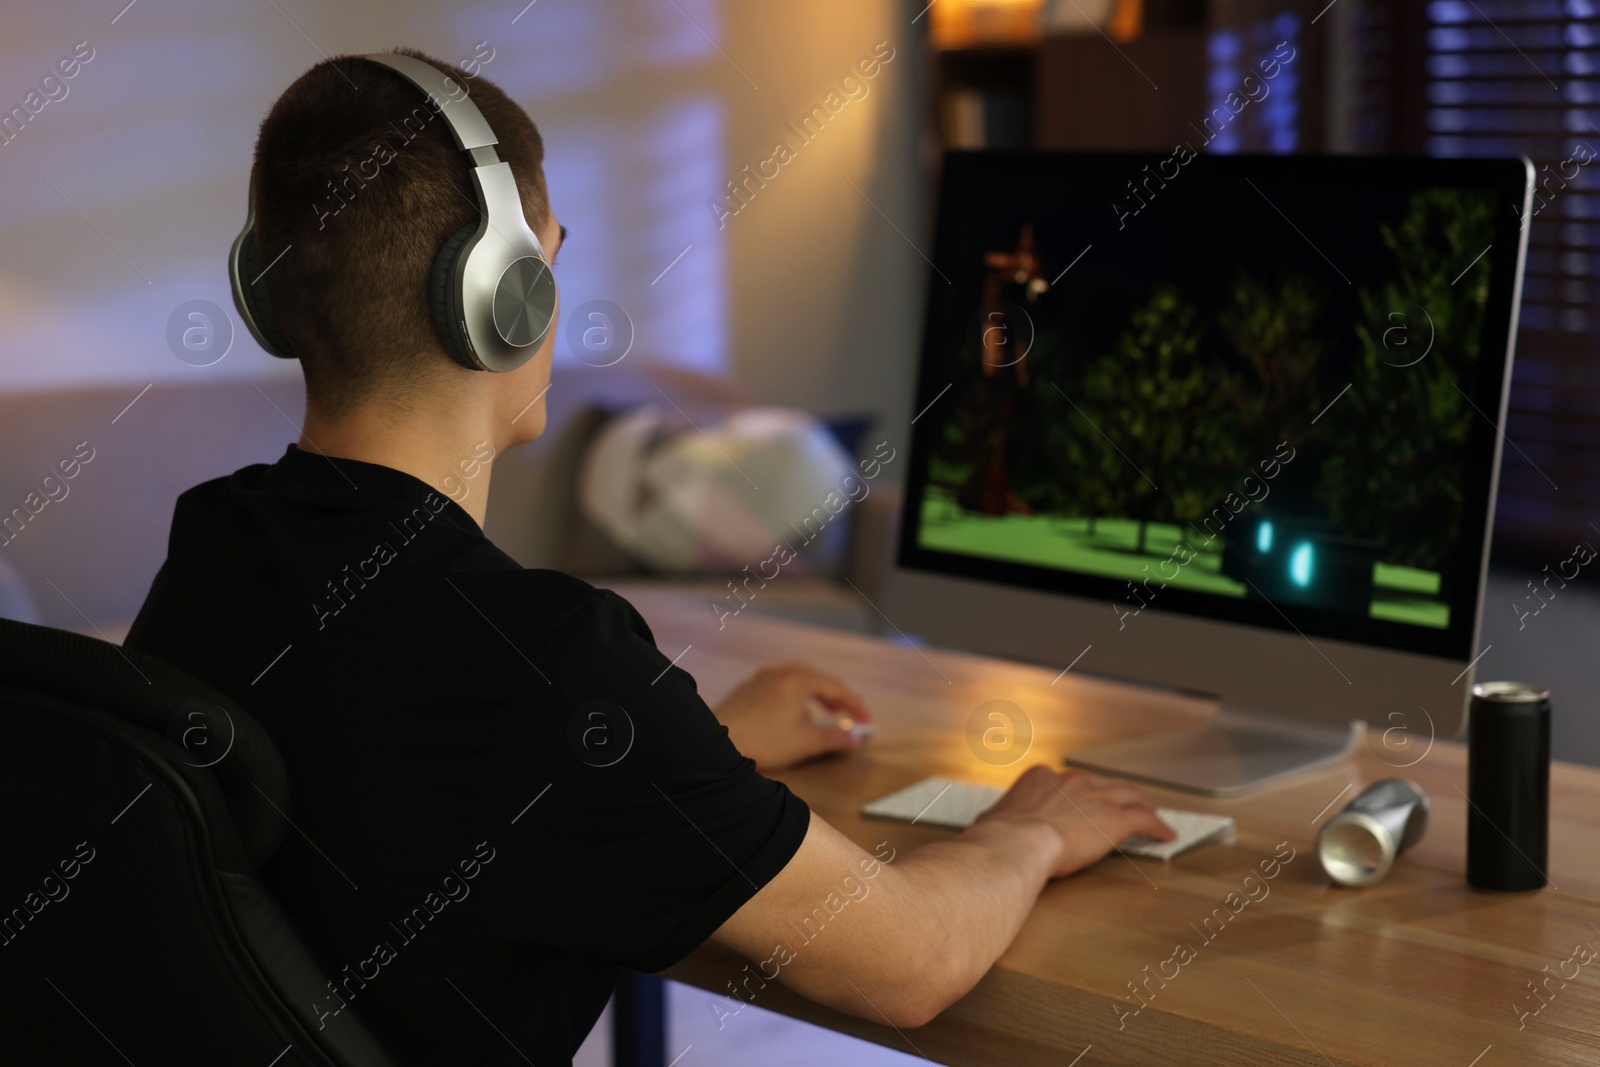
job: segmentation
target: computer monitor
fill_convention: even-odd
[[[1363,722],[1410,738],[1412,755],[1464,729],[1489,548],[1534,172],[1528,160],[1208,156],[1180,148],[1162,155],[952,152],[943,166],[898,560],[886,611],[904,630],[933,642],[1218,696],[1221,711],[1211,727],[1068,753],[1068,762],[1212,794],[1238,793],[1349,754]]]

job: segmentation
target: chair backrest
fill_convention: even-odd
[[[22,1062],[120,1062],[109,1046],[133,1063],[227,1063],[332,1067],[390,1067],[396,1062],[350,1010],[320,1018],[316,1006],[328,1001],[328,979],[255,872],[290,831],[286,773],[275,744],[247,713],[210,687],[151,657],[64,631],[0,619],[0,928],[0,1000],[5,1006],[4,1060]]]

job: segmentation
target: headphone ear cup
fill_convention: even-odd
[[[248,232],[243,236],[240,248],[241,277],[238,294],[261,336],[271,348],[271,354],[285,358],[296,358],[291,347],[278,326],[263,275],[264,268],[257,250],[253,232]],[[256,284],[250,284],[250,278],[259,279]]]
[[[436,257],[428,284],[432,319],[437,334],[447,353],[457,362],[468,369],[476,370],[481,369],[472,359],[467,341],[462,332],[459,318],[454,307],[453,290],[455,269],[463,247],[478,230],[478,223],[474,222],[463,227],[449,238]]]

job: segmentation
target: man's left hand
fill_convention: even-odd
[[[762,669],[734,690],[714,711],[740,752],[754,760],[762,772],[779,770],[822,755],[855,749],[862,742],[848,730],[814,725],[807,705],[815,699],[835,715],[845,715],[858,722],[870,721],[870,714],[861,699],[840,681],[805,664],[796,663]]]

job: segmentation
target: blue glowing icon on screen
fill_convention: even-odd
[[[1256,542],[1258,551],[1265,553],[1270,551],[1273,543],[1273,527],[1271,521],[1264,521],[1259,524],[1257,531]]]
[[[1293,551],[1290,557],[1289,570],[1291,580],[1299,587],[1304,588],[1310,585],[1313,572],[1313,551],[1311,543],[1301,543]]]

